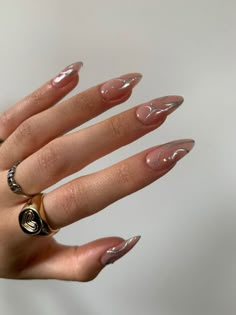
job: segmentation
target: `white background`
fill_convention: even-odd
[[[55,281],[22,281],[0,280],[0,313],[4,315],[20,314],[29,315],[47,314],[116,315],[232,315],[236,313],[236,237],[235,190],[236,174],[235,159],[236,69],[236,35],[236,0],[102,0],[96,1],[66,0],[20,0],[0,0],[0,105],[2,111],[52,77],[64,66],[78,60],[83,60],[85,64],[81,72],[81,83],[76,92],[108,79],[129,72],[143,72],[144,78],[135,90],[131,100],[105,114],[100,119],[155,97],[171,94],[179,94],[185,97],[185,104],[170,117],[160,129],[88,167],[82,174],[104,167],[150,146],[180,138],[192,137],[197,141],[194,150],[165,177],[145,189],[114,204],[101,213],[70,226],[59,233],[57,238],[68,244],[80,244],[102,236],[119,235],[126,238],[138,234],[143,235],[140,243],[125,257],[114,265],[107,267],[95,281],[86,284]]]

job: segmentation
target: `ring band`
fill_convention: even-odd
[[[10,168],[8,172],[7,179],[8,185],[12,192],[16,194],[21,195],[25,197],[33,197],[33,195],[26,194],[23,190],[21,186],[16,182],[14,178],[17,166],[21,163],[20,162],[19,160],[15,165]]]
[[[46,215],[43,203],[43,197],[44,197],[42,193],[36,195],[25,204],[19,215],[19,224],[24,233],[28,234],[29,235],[50,236],[54,234],[60,230],[56,230],[52,229],[47,221]]]

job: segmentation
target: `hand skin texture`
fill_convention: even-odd
[[[96,240],[81,246],[67,246],[60,244],[51,236],[33,236],[25,234],[21,229],[18,222],[19,213],[29,198],[13,193],[7,183],[8,170],[19,161],[15,174],[15,180],[27,195],[34,195],[43,191],[67,176],[73,174],[99,158],[119,148],[128,144],[159,127],[171,113],[183,103],[183,97],[173,95],[150,100],[86,128],[66,134],[70,131],[107,110],[128,100],[143,75],[137,73],[125,74],[92,87],[64,101],[60,101],[78,84],[82,62],[77,62],[67,67],[37,90],[20,101],[0,116],[0,152],[0,277],[15,279],[55,279],[81,281],[93,280],[106,265],[114,262],[131,250],[141,237],[135,236],[125,240],[119,237],[110,237]],[[148,185],[167,173],[183,157],[192,149],[194,142],[191,138],[173,141],[150,148],[103,170],[77,178],[45,194],[43,201],[48,223],[54,229],[60,229],[83,218],[94,214],[120,199]]]

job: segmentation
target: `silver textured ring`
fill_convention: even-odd
[[[47,219],[43,203],[43,199],[44,195],[41,193],[36,195],[26,203],[20,213],[18,218],[20,227],[24,233],[34,236],[51,236],[59,231],[60,230],[56,230],[52,229],[47,221]]]
[[[15,181],[15,178],[14,178],[17,166],[21,163],[20,162],[19,160],[15,165],[10,168],[7,175],[7,179],[8,185],[12,192],[16,194],[21,195],[25,197],[32,197],[33,195],[26,194],[23,190],[21,186]]]

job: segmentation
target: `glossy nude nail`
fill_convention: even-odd
[[[101,92],[102,96],[105,101],[117,101],[121,99],[131,92],[134,87],[139,83],[142,77],[142,75],[138,73],[134,73],[136,74],[129,74],[122,76],[118,78],[112,79],[103,84],[101,88]]]
[[[119,244],[116,246],[112,248],[107,250],[101,258],[101,262],[104,266],[113,263],[120,258],[130,251],[136,244],[136,243],[140,240],[141,236],[136,236],[124,241],[123,241]]]
[[[138,119],[144,124],[149,125],[157,123],[162,119],[174,111],[183,103],[184,99],[180,96],[170,96],[168,97],[158,98],[151,101],[147,103],[140,105],[137,109],[136,114]]]
[[[154,170],[160,170],[160,171],[171,168],[172,167],[181,159],[187,154],[190,152],[194,145],[194,140],[188,139],[184,140],[179,140],[168,143],[161,146],[160,146],[147,154],[146,158],[146,162],[150,168],[151,167]]]
[[[77,74],[83,65],[83,63],[81,62],[77,62],[68,66],[63,70],[54,78],[52,80],[52,84],[54,87],[58,87],[60,88],[66,86],[73,78],[73,76]]]

